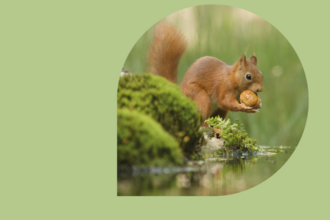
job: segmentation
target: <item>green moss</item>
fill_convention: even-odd
[[[182,94],[178,86],[178,85],[169,82],[164,78],[148,74],[143,74],[139,75],[136,75],[121,77],[119,82],[117,99],[118,101],[118,108],[129,108],[127,109],[138,111],[151,117],[162,125],[163,128],[175,138],[185,153],[189,155],[200,140],[202,136],[202,133],[198,131],[202,120],[202,116],[197,109],[196,104]]]
[[[118,155],[118,166],[157,166],[181,164],[183,156],[178,144],[176,140],[162,128],[160,124],[159,124],[150,117],[139,112],[126,109],[118,109],[117,116],[118,116],[117,131]]]
[[[232,150],[238,150],[241,152],[248,152],[246,151],[252,152],[259,151],[260,149],[256,144],[257,139],[252,139],[248,137],[247,133],[245,132],[243,124],[239,122],[239,120],[235,121],[237,122],[232,124],[231,123],[230,119],[223,120],[220,116],[215,117],[207,119],[205,122],[213,127],[217,129],[221,129],[221,134],[219,135],[225,139],[224,145],[226,149],[227,153],[228,152]]]

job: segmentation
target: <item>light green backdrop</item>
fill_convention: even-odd
[[[328,119],[327,90],[330,77],[328,73],[329,39],[328,23],[329,19],[328,4],[318,0],[312,3],[292,2],[281,0],[271,2],[261,1],[208,1],[194,0],[176,1],[170,0],[162,2],[149,0],[112,3],[104,1],[55,1],[51,3],[43,1],[15,1],[0,4],[0,93],[1,99],[0,178],[0,219],[147,219],[191,219],[214,218],[247,219],[289,219],[303,217],[310,219],[328,216],[326,196],[329,192],[327,161],[329,153],[327,127]],[[284,167],[268,180],[254,188],[235,195],[207,198],[140,198],[116,197],[116,90],[120,70],[130,50],[143,33],[157,21],[171,13],[187,7],[208,3],[230,5],[250,11],[270,22],[289,40],[296,51],[305,70],[309,91],[309,114],[304,134],[296,151]]]

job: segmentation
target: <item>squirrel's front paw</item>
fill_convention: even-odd
[[[260,101],[258,108],[257,106],[257,109],[260,109],[262,107],[261,98]]]
[[[241,105],[242,109],[243,112],[252,113],[257,113],[260,111],[258,109],[254,109],[251,107],[249,107],[243,104],[243,103],[239,104]]]

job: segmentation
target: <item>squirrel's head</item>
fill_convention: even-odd
[[[261,72],[257,67],[257,59],[253,54],[248,61],[246,58],[244,54],[236,63],[234,66],[235,70],[235,74],[236,80],[235,80],[238,84],[239,85],[235,85],[242,90],[250,90],[256,93],[262,91],[263,89],[263,76]]]

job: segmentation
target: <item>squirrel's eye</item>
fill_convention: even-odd
[[[247,74],[246,77],[248,80],[251,80],[251,75],[249,74]]]

